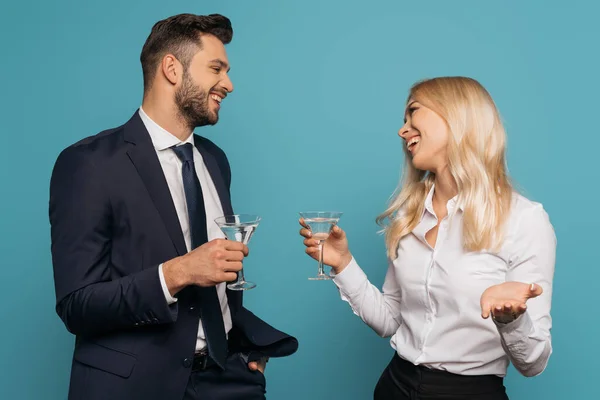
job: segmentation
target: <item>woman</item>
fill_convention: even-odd
[[[407,159],[403,184],[390,206],[377,220],[384,227],[389,264],[382,292],[370,283],[349,250],[346,235],[341,228],[335,227],[324,245],[324,263],[332,267],[333,280],[355,313],[382,337],[390,337],[395,353],[375,388],[375,399],[471,399],[484,400],[507,399],[503,381],[509,361],[525,376],[536,376],[544,370],[552,351],[550,334],[551,320],[550,313],[556,242],[554,230],[542,205],[517,194],[509,182],[505,165],[505,133],[493,100],[484,88],[474,79],[460,77],[443,77],[420,82],[411,88],[406,107],[404,125],[399,132]],[[300,219],[307,254],[316,259],[319,255],[318,242],[312,238],[307,225]]]

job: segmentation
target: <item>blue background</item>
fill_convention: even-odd
[[[477,79],[491,92],[503,116],[508,134],[508,160],[511,174],[529,198],[543,203],[559,236],[553,304],[553,353],[548,368],[540,377],[525,379],[511,368],[506,383],[511,399],[600,399],[597,381],[600,330],[596,293],[599,280],[597,190],[599,61],[598,50],[597,4],[574,1],[485,2],[473,1],[298,1],[167,2],[163,1],[42,1],[3,2],[1,23],[0,172],[2,180],[0,239],[2,272],[0,350],[0,399],[66,399],[73,341],[54,312],[54,294],[47,213],[49,176],[59,150],[81,138],[124,123],[141,103],[142,83],[139,53],[153,23],[176,12],[221,13],[231,18],[236,35],[228,48],[235,91],[224,103],[218,126],[197,130],[225,148],[233,168],[233,198],[236,211],[262,214],[264,220],[250,244],[251,254],[245,264],[247,277],[260,285],[245,296],[247,306],[274,325],[297,336],[301,347],[295,356],[270,361],[267,371],[269,399],[368,399],[381,372],[392,355],[388,340],[379,338],[352,313],[331,282],[308,282],[307,277],[316,273],[316,263],[305,255],[298,234],[297,211],[312,209],[333,209],[345,211],[341,224],[349,234],[352,251],[376,286],[382,283],[386,267],[383,240],[374,221],[398,183],[403,157],[397,131],[402,124],[403,105],[409,86],[418,79],[443,75],[466,75]]]

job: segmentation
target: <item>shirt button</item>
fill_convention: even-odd
[[[182,363],[185,368],[187,368],[191,367],[192,363],[192,360],[189,358],[185,358]]]

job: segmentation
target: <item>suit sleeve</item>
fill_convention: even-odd
[[[112,216],[110,196],[103,179],[100,167],[93,163],[91,152],[84,146],[75,146],[63,151],[55,164],[50,183],[49,215],[51,228],[51,246],[56,296],[56,311],[70,332],[77,335],[95,336],[118,330],[131,329],[149,325],[174,322],[177,317],[177,304],[167,305],[162,291],[157,265],[127,276],[119,277],[111,263],[111,240]]]

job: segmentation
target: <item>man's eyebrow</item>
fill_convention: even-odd
[[[227,69],[227,71],[228,73],[231,69],[228,63],[220,59],[213,59],[215,60],[211,60],[210,63],[214,63],[219,65],[221,67],[225,69]]]

